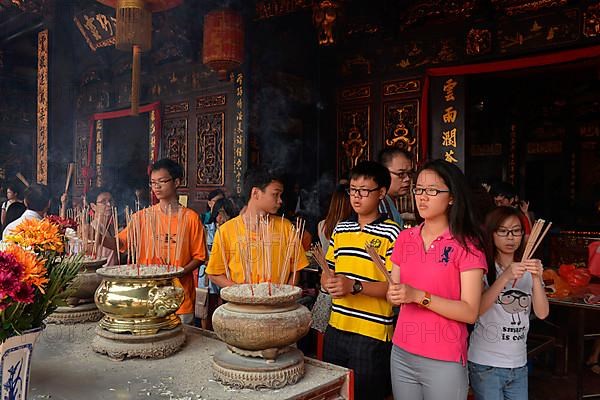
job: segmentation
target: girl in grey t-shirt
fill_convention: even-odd
[[[532,308],[538,318],[543,319],[549,314],[549,307],[542,281],[543,268],[540,260],[530,259],[518,262],[523,251],[525,239],[523,225],[518,211],[510,207],[498,207],[487,215],[486,222],[486,230],[492,244],[493,253],[488,256],[488,274],[484,279],[485,287],[480,306],[480,316],[471,335],[468,356],[470,381],[476,400],[497,399],[528,399],[526,341],[529,328],[529,318]]]

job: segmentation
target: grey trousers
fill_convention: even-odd
[[[391,375],[393,395],[395,400],[466,400],[468,393],[468,371],[466,367],[459,363],[431,359],[409,353],[394,345],[391,352]]]

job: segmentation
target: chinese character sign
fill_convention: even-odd
[[[449,162],[457,164],[464,171],[465,145],[465,79],[461,76],[445,76],[431,78],[430,93],[431,102],[430,105],[431,137],[430,141],[431,145],[431,154],[432,158],[442,158]]]

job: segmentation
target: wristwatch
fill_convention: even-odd
[[[358,294],[358,293],[362,292],[363,288],[362,282],[358,280],[355,280],[352,289],[351,294],[354,295]]]
[[[430,306],[431,302],[431,294],[428,292],[426,290],[423,298],[419,303],[419,305],[426,308]]]

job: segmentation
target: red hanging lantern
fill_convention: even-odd
[[[243,63],[244,41],[244,35],[243,18],[239,13],[228,8],[212,11],[204,16],[203,53],[203,63],[219,73],[220,80],[226,80],[229,71],[239,67]]]

